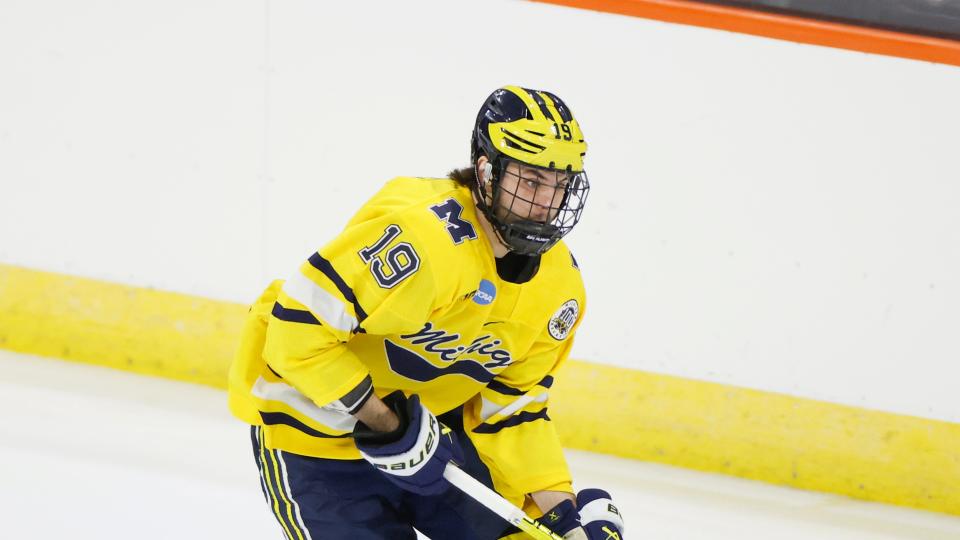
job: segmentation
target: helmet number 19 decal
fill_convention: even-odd
[[[556,139],[561,139],[567,141],[572,141],[572,132],[570,126],[567,124],[561,124],[554,122],[554,134]],[[561,129],[563,131],[563,135],[561,138]]]
[[[420,265],[420,259],[411,244],[404,242],[398,243],[388,250],[381,259],[380,254],[401,234],[402,230],[398,225],[392,224],[385,229],[383,235],[372,245],[360,250],[358,254],[364,263],[368,263],[373,277],[382,288],[392,288],[416,272]]]

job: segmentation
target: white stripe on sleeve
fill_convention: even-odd
[[[548,401],[548,392],[543,392],[536,395],[526,394],[520,397],[508,405],[501,408],[500,405],[483,397],[482,400],[481,419],[484,423],[490,418],[498,414],[504,417],[509,417],[527,405],[534,402],[539,403]]]
[[[263,377],[259,377],[250,392],[255,396],[262,399],[281,402],[319,423],[335,430],[347,432],[353,430],[357,420],[351,415],[345,412],[319,407],[315,403],[291,386],[283,382],[268,383]]]
[[[292,277],[285,282],[282,288],[283,292],[306,307],[324,322],[341,331],[354,331],[359,324],[357,319],[346,311],[344,302],[321,287],[297,271]]]

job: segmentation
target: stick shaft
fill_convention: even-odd
[[[448,462],[444,471],[444,477],[453,485],[495,513],[501,518],[517,527],[532,538],[546,540],[562,540],[562,537],[555,534],[538,522],[530,518],[520,509],[453,464]]]

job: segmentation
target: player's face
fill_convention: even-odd
[[[497,217],[508,223],[523,220],[530,220],[542,223],[550,223],[556,218],[562,205],[569,176],[563,172],[537,168],[514,162],[508,162],[500,182],[500,190],[496,209]]]

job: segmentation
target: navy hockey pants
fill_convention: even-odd
[[[309,457],[263,447],[261,428],[254,426],[251,431],[254,454],[260,473],[261,487],[267,502],[288,540],[348,539],[353,540],[415,540],[414,526],[432,540],[493,540],[505,533],[509,526],[494,514],[453,487],[441,495],[426,497],[403,491],[364,460],[338,460]],[[489,487],[491,483],[489,473],[464,433],[458,433],[467,463],[463,468]]]

